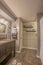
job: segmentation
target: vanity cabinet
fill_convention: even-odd
[[[6,60],[6,57],[10,55],[10,54],[15,55],[15,41],[9,41],[11,42],[6,42],[2,44],[0,44],[0,64],[5,58]]]

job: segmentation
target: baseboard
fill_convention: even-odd
[[[35,56],[38,58],[40,58],[40,56],[38,55]]]
[[[16,50],[16,53],[21,53],[22,48],[18,50]]]
[[[40,61],[41,65],[43,65],[43,63],[39,55],[36,55],[37,58],[41,60]]]
[[[17,50],[19,51],[16,51],[16,53],[21,53],[21,50]]]
[[[16,51],[16,53],[20,53],[20,51]]]
[[[37,48],[25,47],[21,47],[23,48],[35,50],[37,50]]]
[[[37,48],[26,47],[22,47],[22,49],[18,51],[15,52],[17,53],[21,53],[21,50],[24,48],[28,49],[37,50]]]

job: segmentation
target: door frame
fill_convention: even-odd
[[[38,13],[37,16],[37,25],[38,37],[38,48],[37,55],[40,56],[40,44],[41,46],[40,39],[40,21],[43,15],[43,13]]]

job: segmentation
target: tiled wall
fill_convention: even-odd
[[[34,24],[34,28],[36,32],[26,32],[27,29],[27,27],[26,30],[24,30],[24,36],[23,36],[24,38],[23,38],[23,47],[26,47],[26,48],[33,48],[33,49],[37,49],[38,48],[38,41],[37,38],[39,38],[37,37],[37,21],[32,23],[32,26]],[[31,28],[28,28],[29,30],[31,30]],[[29,24],[29,23],[26,23]],[[35,23],[35,24],[34,24]]]
[[[24,40],[23,47],[32,48],[36,48],[37,50],[37,43],[38,45],[37,40],[37,34],[34,32],[25,32],[24,30]]]

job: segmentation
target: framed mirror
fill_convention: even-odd
[[[6,31],[6,25],[1,23],[0,24],[0,33],[5,33]]]
[[[0,20],[3,19],[4,19],[4,21],[0,21],[0,38],[2,38],[6,37],[7,34],[7,38],[11,38],[11,25],[12,21],[14,21],[18,18],[16,16],[8,6],[5,2],[6,1],[2,0],[0,2]]]

